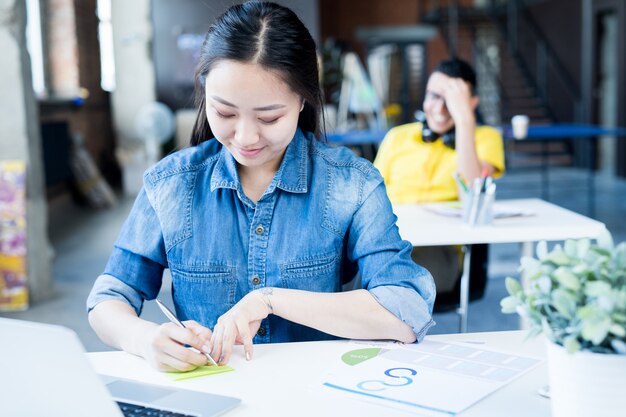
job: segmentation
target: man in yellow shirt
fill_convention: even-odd
[[[390,130],[381,145],[374,162],[384,178],[388,194],[392,203],[418,203],[455,200],[459,198],[458,189],[452,174],[456,172],[470,184],[477,178],[485,174],[499,178],[504,172],[504,154],[502,137],[498,131],[488,126],[477,126],[475,113],[480,99],[475,95],[476,81],[475,72],[468,63],[458,59],[451,59],[440,63],[429,78],[426,88],[422,121],[396,127]],[[413,259],[431,271],[437,285],[438,299],[450,298],[446,301],[459,300],[452,295],[461,271],[461,266],[458,248],[452,247],[414,248]],[[472,275],[472,288],[478,284]],[[482,249],[486,259],[486,247]],[[473,250],[473,259],[478,254]]]

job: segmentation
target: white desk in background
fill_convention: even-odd
[[[534,243],[542,240],[551,241],[585,238],[597,238],[606,227],[603,223],[539,199],[513,199],[511,200],[497,200],[497,204],[504,204],[524,212],[530,212],[534,215],[502,218],[496,218],[492,224],[471,227],[463,223],[461,217],[451,217],[434,213],[417,204],[394,205],[393,210],[398,218],[397,222],[401,236],[416,246],[466,245],[461,282],[460,306],[458,310],[460,317],[460,332],[467,332],[469,292],[469,264],[472,244],[521,243],[523,256],[532,256]]]
[[[249,363],[245,360],[241,346],[237,346],[230,364],[236,371],[206,377],[174,382],[161,373],[153,369],[142,359],[123,352],[100,352],[87,354],[98,373],[160,385],[166,385],[237,397],[242,399],[242,405],[225,415],[234,417],[253,416],[258,417],[273,416],[311,416],[408,417],[409,413],[356,399],[324,393],[311,387],[333,370],[326,365],[339,355],[346,353],[346,341],[330,341],[255,345],[254,358]],[[547,417],[551,414],[549,400],[538,395],[536,390],[547,384],[547,366],[543,363],[482,400],[458,415],[462,417],[529,417]],[[540,338],[525,340],[526,331],[476,333],[427,336],[427,340],[448,342],[469,341],[475,346],[481,346],[539,358],[545,358],[544,342]]]

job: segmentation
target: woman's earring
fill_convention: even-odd
[[[300,111],[301,113],[304,108],[305,102],[303,99],[301,106],[301,107]]]

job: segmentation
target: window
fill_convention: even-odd
[[[27,17],[26,30],[26,42],[31,61],[32,81],[34,91],[37,96],[42,98],[46,93],[45,72],[42,39],[42,32],[40,8],[40,0],[26,0]]]
[[[111,19],[111,0],[97,0],[97,14],[99,21],[99,27],[98,27],[100,46],[101,74],[101,86],[103,90],[111,92],[115,89],[115,68],[113,46],[113,35]]]

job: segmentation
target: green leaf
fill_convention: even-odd
[[[593,297],[608,296],[611,294],[611,287],[609,283],[602,281],[591,281],[586,283],[584,290],[585,295],[589,297]]]
[[[564,246],[564,251],[567,255],[568,257],[572,258],[576,258],[578,254],[577,246],[577,242],[574,240],[566,240]]]
[[[553,264],[549,263],[542,263],[540,270],[543,274],[547,275],[551,275],[552,273],[556,268]]]
[[[626,324],[626,314],[617,312],[614,312],[612,315],[613,322],[624,323]]]
[[[607,313],[609,313],[614,310],[614,307],[615,303],[609,293],[609,295],[607,296],[601,296],[596,298],[594,302],[598,305],[599,308],[603,310]]]
[[[610,326],[609,331],[610,333],[618,337],[622,337],[626,336],[626,327],[614,323]]]
[[[547,242],[545,241],[541,241],[537,244],[536,249],[536,253],[538,260],[542,260],[546,257],[548,253],[547,246]]]
[[[596,320],[605,315],[605,314],[597,305],[593,304],[588,304],[582,307],[577,310],[576,314],[581,320],[586,321],[591,321]]]
[[[547,338],[551,340],[555,340],[555,335],[548,321],[545,317],[542,317],[541,321],[541,325],[542,331]]]
[[[555,250],[550,253],[549,253],[545,259],[546,260],[551,262],[558,266],[570,265],[570,259],[564,251],[560,250]]]
[[[563,345],[567,352],[571,354],[576,352],[580,350],[581,346],[581,345],[578,341],[576,336],[569,336],[571,337],[566,337],[563,342]]]
[[[611,325],[611,321],[609,317],[604,317],[594,320],[588,320],[584,321],[582,326],[581,335],[583,339],[589,341],[597,346],[603,342],[607,336]]]
[[[530,283],[537,280],[538,279],[543,275],[542,271],[539,269],[537,269],[537,270],[532,273],[533,274],[525,272],[523,274],[525,280]]]
[[[580,281],[578,277],[572,273],[570,269],[565,267],[561,267],[556,269],[553,273],[554,279],[555,277],[559,284],[566,288],[570,289],[574,291],[578,291],[580,289],[581,285]]]
[[[607,229],[603,229],[603,230],[597,239],[597,243],[599,247],[606,250],[610,252],[613,250],[614,246],[612,236],[608,230]]]
[[[538,270],[541,266],[541,265],[540,261],[534,258],[525,256],[520,259],[520,269],[526,273],[531,274]]]
[[[591,243],[590,239],[581,239],[577,241],[577,255],[579,259],[585,259],[589,252],[590,247]]]
[[[379,355],[381,348],[364,348],[350,351],[342,355],[341,359],[345,364],[353,366],[375,357]]]
[[[611,257],[611,251],[605,248],[602,248],[598,246],[594,246],[589,250],[592,251],[598,255],[599,255],[605,258],[607,258],[605,259],[599,260],[602,262],[606,262],[607,261],[605,260]]]
[[[536,281],[536,286],[539,291],[544,294],[549,294],[552,288],[552,281],[549,276],[543,275]]]
[[[589,265],[581,262],[573,267],[572,270],[573,273],[579,276],[584,276],[589,274],[590,272]]]
[[[503,298],[500,302],[500,304],[502,313],[507,314],[516,313],[517,311],[517,306],[521,305],[522,304],[520,300],[516,297],[514,296],[510,296]]]
[[[555,309],[563,316],[569,319],[571,319],[575,316],[576,312],[576,300],[573,295],[563,290],[554,290],[552,297],[552,303]]]
[[[505,286],[507,290],[510,295],[516,295],[522,292],[522,287],[518,280],[515,279],[511,277],[507,277],[505,280]]]
[[[541,334],[541,327],[537,326],[533,326],[529,331],[527,338],[528,339],[529,339],[538,335]]]
[[[626,268],[626,242],[623,242],[618,245],[614,251],[614,255],[613,257],[615,260],[617,269],[625,272]]]

